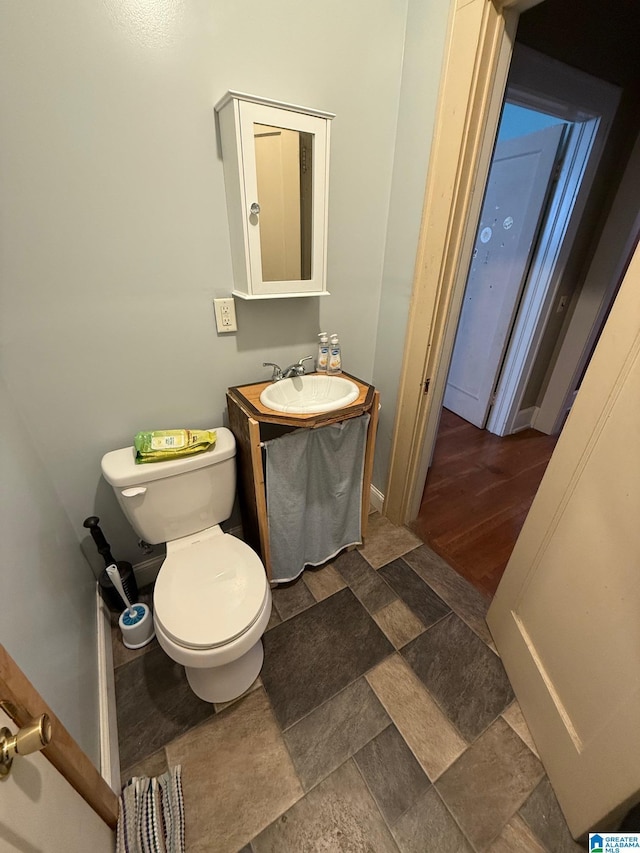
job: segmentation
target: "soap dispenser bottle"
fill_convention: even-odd
[[[319,373],[327,373],[329,356],[329,339],[326,332],[322,332],[318,335],[319,339],[317,360],[316,365],[316,371]]]
[[[330,336],[329,357],[327,372],[329,374],[338,374],[342,372],[341,348],[338,337],[335,333]]]

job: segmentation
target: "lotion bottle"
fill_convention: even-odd
[[[316,365],[316,372],[321,373],[327,373],[328,368],[329,352],[328,336],[326,332],[322,332],[318,335],[319,339],[317,360]]]
[[[341,349],[338,337],[335,333],[330,336],[329,357],[327,372],[329,374],[338,374],[342,372]]]

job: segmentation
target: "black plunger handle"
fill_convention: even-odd
[[[102,556],[105,562],[105,566],[108,566],[115,562],[110,550],[110,545],[106,540],[102,531],[99,525],[99,517],[93,516],[85,519],[83,526],[89,529],[92,537],[97,547],[98,551]]]

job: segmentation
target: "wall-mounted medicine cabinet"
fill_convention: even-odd
[[[258,299],[326,295],[326,267],[330,124],[333,114],[230,91],[214,106],[218,115],[231,243],[234,284],[233,294],[244,299]]]

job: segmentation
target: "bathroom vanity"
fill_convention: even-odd
[[[365,452],[362,495],[361,520],[362,538],[366,536],[369,507],[369,500],[375,441],[378,419],[379,393],[374,387],[348,374],[344,374],[357,385],[359,392],[357,399],[345,408],[323,413],[302,414],[280,413],[265,407],[260,400],[261,393],[271,382],[262,382],[228,388],[227,396],[229,426],[236,439],[240,497],[245,540],[260,554],[270,580],[272,576],[262,443],[299,428],[314,429],[366,414],[370,415]]]

